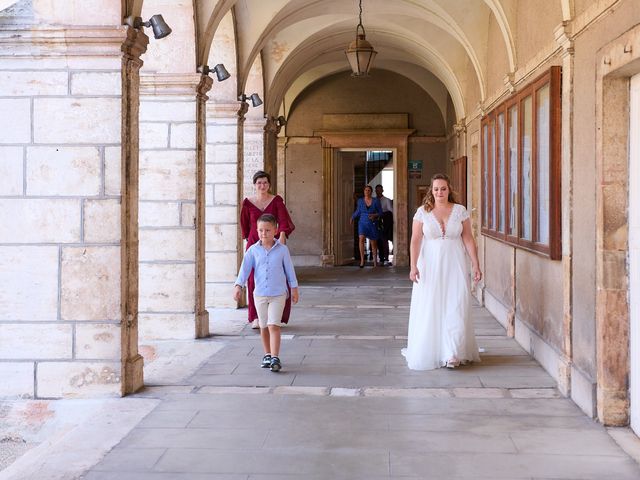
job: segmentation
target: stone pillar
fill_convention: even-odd
[[[136,227],[137,74],[148,39],[143,33],[120,26],[121,6],[105,4],[100,26],[80,27],[49,18],[13,19],[6,17],[0,28],[0,266],[0,395],[39,398],[117,396],[137,390],[142,385],[142,360],[137,351],[136,293],[137,289]]]
[[[242,242],[239,226],[239,207],[241,199],[242,171],[242,162],[238,161],[241,150],[242,125],[248,106],[245,102],[240,104],[241,109],[238,113],[238,103],[207,103],[206,208],[206,258],[207,262],[206,279],[206,304],[208,308],[223,307],[236,307],[237,303],[233,299],[233,286],[242,257]],[[215,318],[213,328],[215,334]]]
[[[191,339],[202,333],[196,324],[198,309],[196,291],[196,244],[197,124],[198,87],[201,83],[201,74],[142,74],[141,80],[140,127],[140,307],[140,332],[142,340],[157,339]]]
[[[561,153],[562,163],[561,167],[562,209],[562,254],[563,276],[563,326],[562,331],[563,339],[558,376],[558,387],[562,394],[568,397],[571,393],[572,325],[572,243],[573,237],[572,233],[573,193],[573,151],[572,147],[573,137],[573,100],[574,52],[572,35],[568,24],[562,24],[554,31],[556,40],[562,49],[562,138]]]
[[[270,174],[272,181],[272,186],[271,190],[273,194],[280,193],[278,189],[278,160],[277,156],[278,152],[278,136],[281,127],[277,123],[275,118],[269,117],[265,123],[264,128],[264,137],[263,141],[264,147],[264,168],[266,172]]]
[[[334,176],[334,151],[330,144],[323,139],[322,143],[323,161],[323,213],[322,220],[323,248],[321,260],[323,266],[333,266],[335,262],[334,235],[334,224],[333,224],[335,191],[334,186],[335,181]]]
[[[256,117],[249,115],[254,112],[248,111],[243,124],[243,157],[243,171],[245,172],[243,180],[243,197],[245,197],[253,195],[254,189],[252,182],[252,177],[255,172],[266,168],[264,153],[265,153],[264,134],[265,122],[261,117]],[[276,178],[272,177],[271,181],[272,183],[271,191],[274,193]]]
[[[286,193],[286,154],[288,139],[285,135],[284,137],[277,137],[277,178],[276,185],[277,183],[276,191],[282,196],[286,203],[287,200]]]

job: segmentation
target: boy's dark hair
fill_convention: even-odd
[[[265,222],[270,223],[275,227],[277,227],[277,221],[274,215],[266,213],[260,216],[257,220],[257,222]]]
[[[264,171],[260,170],[256,172],[255,172],[252,178],[252,181],[254,185],[255,185],[258,179],[262,178],[266,178],[269,183],[271,183],[271,179],[269,174]]]

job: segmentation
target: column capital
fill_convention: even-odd
[[[247,102],[241,102],[241,103],[238,110],[237,111],[237,115],[240,122],[244,122],[246,118],[246,115],[249,109],[249,107]]]
[[[141,72],[140,79],[140,91],[141,95],[191,96],[196,95],[200,84],[202,75],[198,73],[172,73],[166,74]]]
[[[125,60],[131,61],[137,64],[139,69],[143,63],[140,57],[145,53],[149,42],[149,37],[142,31],[129,27],[127,27],[125,39],[121,46],[121,51],[124,55]]]
[[[211,90],[213,83],[213,79],[208,75],[201,75],[200,81],[196,88],[197,96],[199,100],[206,102],[209,98],[206,94]]]
[[[562,22],[554,31],[554,37],[557,43],[560,47],[562,51],[562,56],[573,55],[574,53],[574,45],[572,28],[570,22]]]

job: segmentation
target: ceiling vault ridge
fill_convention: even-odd
[[[508,58],[510,70],[512,72],[516,70],[517,63],[515,41],[505,12],[500,1],[501,0],[484,0],[487,5],[490,9],[495,17],[502,34]]]

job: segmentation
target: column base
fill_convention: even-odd
[[[196,338],[205,338],[210,336],[209,323],[209,312],[206,310],[203,311],[196,314]]]
[[[129,394],[134,393],[139,390],[144,386],[143,372],[144,358],[139,354],[126,360],[123,370],[124,370],[124,375],[122,387],[122,392],[123,396]]]
[[[600,422],[607,426],[627,426],[629,423],[629,399],[626,390],[613,390],[597,387],[597,404],[598,418]]]

